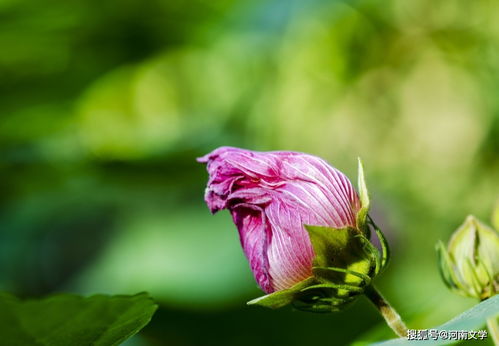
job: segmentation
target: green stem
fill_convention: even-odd
[[[489,330],[489,331],[495,346],[499,345],[499,329],[498,318],[496,317],[492,317],[487,320],[487,326]]]
[[[407,328],[400,316],[393,308],[383,297],[378,290],[371,286],[366,287],[365,294],[370,301],[374,304],[381,314],[390,328],[400,337],[407,337]]]

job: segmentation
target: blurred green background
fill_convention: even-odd
[[[239,238],[227,211],[211,216],[202,199],[208,173],[194,159],[224,144],[257,150],[295,150],[321,156],[356,181],[356,157],[362,157],[373,202],[373,216],[386,233],[393,250],[392,264],[377,284],[413,329],[435,326],[476,303],[448,292],[438,276],[434,246],[438,238],[445,241],[470,212],[487,222],[498,194],[499,168],[499,1],[364,0],[354,1],[245,0],[189,1],[1,0],[0,9],[0,288],[28,298],[64,291],[86,294],[150,292],[161,305],[150,325],[126,344],[133,345],[262,345],[349,344],[359,340],[377,340],[393,336],[369,303],[362,298],[342,313],[316,315],[285,309],[273,312],[244,305],[260,294],[239,245]]]

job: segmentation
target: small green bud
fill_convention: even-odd
[[[470,215],[460,227],[455,231],[450,240],[447,248],[440,242],[437,246],[437,250],[440,260],[440,271],[447,286],[462,295],[476,298],[482,300],[489,298],[498,292],[499,288],[499,234],[494,230],[482,223],[474,217]]]

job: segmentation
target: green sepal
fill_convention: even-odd
[[[362,231],[366,234],[368,234],[369,230],[367,226],[367,218],[369,210],[370,205],[370,201],[367,187],[364,174],[363,166],[362,162],[360,158],[358,158],[358,186],[359,194],[361,205],[361,207],[357,213],[356,218],[356,222],[358,229]]]
[[[312,269],[314,276],[318,277],[325,275],[320,273],[321,271],[336,272],[344,273],[356,276],[361,279],[362,282],[361,285],[366,286],[370,285],[371,281],[371,277],[368,275],[360,273],[346,269],[333,267],[313,267]]]
[[[455,278],[452,266],[453,266],[452,261],[443,242],[439,241],[436,245],[436,249],[438,260],[438,266],[440,274],[445,284],[448,288],[453,290],[458,289],[458,282]]]
[[[314,250],[315,256],[313,263],[313,267],[329,268],[340,268],[346,271],[313,271],[316,279],[321,283],[348,284],[361,284],[363,279],[356,275],[349,273],[354,272],[370,276],[375,266],[372,255],[365,250],[365,243],[361,240],[367,240],[359,231],[351,227],[339,228],[305,225],[305,229],[308,231],[311,243]]]
[[[482,291],[482,286],[476,270],[475,264],[473,264],[470,258],[466,258],[465,260],[465,264],[467,267],[469,275],[468,280],[472,290],[473,290],[473,297],[481,297]]]
[[[487,276],[488,280],[488,285],[487,290],[488,288],[488,293],[485,294],[486,299],[489,297],[491,297],[496,294],[497,294],[498,290],[497,292],[496,286],[494,280],[493,274],[490,273],[486,268],[482,260],[480,259],[477,260],[478,264],[479,265],[483,267],[481,268],[485,268],[485,272]],[[499,273],[495,275],[499,277]],[[482,297],[484,296],[483,294]]]
[[[302,290],[307,287],[315,283],[314,277],[310,277],[296,284],[292,288],[282,290],[260,297],[247,302],[247,305],[258,305],[264,307],[273,309],[277,309],[285,306],[293,302],[297,297]]]
[[[370,216],[368,214],[368,218],[369,224],[371,224],[374,229],[380,243],[382,252],[381,257],[381,261],[380,266],[376,272],[380,272],[384,270],[387,266],[390,260],[391,256],[391,254],[388,242],[380,229],[374,222]]]
[[[335,312],[343,310],[346,306],[355,300],[358,296],[344,297],[338,298],[333,296],[327,297],[315,297],[311,297],[311,300],[304,297],[301,299],[293,301],[293,307],[299,310],[304,311],[318,313],[322,313]]]
[[[382,259],[377,248],[366,238],[360,235],[358,235],[358,239],[363,245],[363,249],[366,254],[370,257],[371,261],[374,265],[373,266],[374,272],[374,276],[378,274],[381,271],[382,267]]]
[[[436,246],[440,274],[446,286],[451,290],[463,296],[472,297],[477,297],[477,290],[475,286],[476,282],[470,283],[470,287],[465,287],[461,281],[457,276],[455,269],[455,265],[454,261],[451,257],[443,242],[439,241]],[[469,290],[473,289],[474,293]]]

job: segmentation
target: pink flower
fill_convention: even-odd
[[[206,189],[205,200],[212,213],[225,209],[229,210],[238,229],[244,252],[250,263],[251,269],[258,284],[267,294],[289,288],[312,275],[312,264],[314,253],[305,225],[327,226],[337,228],[348,226],[356,227],[356,215],[361,206],[358,196],[347,177],[318,157],[297,152],[258,152],[229,147],[221,147],[197,160],[206,164],[209,174],[208,185]]]

